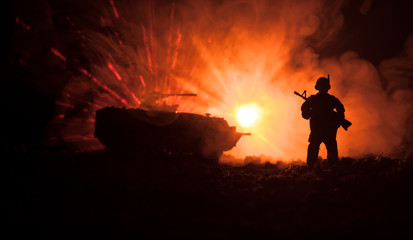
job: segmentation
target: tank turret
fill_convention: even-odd
[[[197,94],[191,93],[162,93],[154,91],[147,91],[149,92],[144,93],[142,98],[142,102],[139,108],[147,110],[169,111],[173,112],[177,111],[178,105],[169,105],[162,101],[160,100],[173,96],[197,96]]]

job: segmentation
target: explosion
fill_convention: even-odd
[[[346,108],[346,116],[354,124],[346,134],[338,131],[339,155],[355,157],[360,154],[390,152],[404,141],[412,141],[404,132],[404,127],[411,111],[412,90],[405,90],[401,94],[396,87],[390,94],[383,88],[379,72],[371,63],[358,57],[357,53],[350,51],[335,57],[321,59],[314,49],[320,48],[336,38],[343,25],[343,16],[340,10],[345,1],[332,2],[319,0],[303,1],[181,1],[170,2],[158,1],[109,1],[104,2],[82,1],[54,3],[52,7],[43,9],[45,18],[53,16],[52,11],[59,12],[58,24],[51,26],[56,33],[50,42],[39,43],[48,53],[46,58],[61,69],[58,75],[50,72],[51,82],[61,79],[63,87],[56,102],[55,116],[46,133],[50,141],[72,142],[84,149],[100,147],[93,135],[95,111],[106,106],[133,108],[140,106],[147,92],[172,93],[196,93],[198,97],[190,98],[171,96],[161,100],[170,105],[179,104],[178,111],[207,113],[224,118],[239,131],[249,132],[253,135],[241,139],[236,148],[228,153],[240,158],[250,155],[263,155],[282,160],[305,159],[309,129],[308,123],[299,116],[302,100],[293,95],[294,91],[308,90],[309,94],[315,93],[314,84],[317,77],[330,75],[332,87],[331,93],[341,99]],[[23,33],[16,33],[14,38],[19,39],[48,31],[46,21],[30,26],[30,20],[16,15],[16,23]],[[382,65],[381,71],[386,72],[388,79],[393,79],[392,70],[396,65]],[[17,60],[24,66],[35,64],[28,54]]]

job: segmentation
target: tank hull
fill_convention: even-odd
[[[236,146],[237,142],[243,134],[236,132],[236,128],[228,125],[227,121],[222,118],[212,117],[191,113],[184,113],[161,111],[152,111],[141,109],[131,109],[107,107],[96,111],[95,132],[95,137],[104,145],[108,148],[130,154],[161,154],[169,156],[173,156],[187,154],[197,155],[205,159],[209,159],[212,161],[217,161],[223,152],[231,149]]]

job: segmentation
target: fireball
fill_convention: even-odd
[[[251,127],[256,121],[258,117],[259,111],[258,106],[252,104],[248,104],[240,107],[237,112],[237,120],[240,125],[244,127]]]

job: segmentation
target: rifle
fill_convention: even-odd
[[[306,90],[304,90],[303,94],[300,94],[296,91],[294,91],[294,95],[295,94],[304,99],[305,100],[307,100],[306,94]]]
[[[344,118],[339,120],[341,121],[339,122],[341,127],[347,131],[348,129],[352,124],[351,122]],[[300,94],[296,91],[294,91],[294,94],[297,95],[305,100],[309,99],[306,96],[306,90],[301,94]]]

